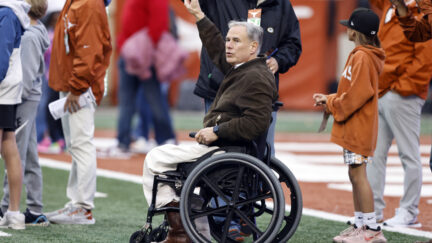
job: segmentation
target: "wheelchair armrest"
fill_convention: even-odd
[[[273,111],[278,111],[280,107],[282,107],[284,105],[283,102],[279,101],[276,101],[276,102],[272,104]]]

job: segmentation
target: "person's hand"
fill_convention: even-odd
[[[325,106],[327,102],[327,96],[323,94],[315,94],[314,93],[313,98],[315,102],[314,106]]]
[[[195,136],[196,141],[201,144],[209,145],[210,144],[218,139],[218,137],[213,131],[213,127],[206,127],[208,128],[204,128],[197,132],[197,133]]]
[[[196,19],[198,21],[205,17],[205,16],[200,7],[199,1],[197,0],[184,0],[184,4],[186,8]]]
[[[408,9],[405,3],[405,0],[390,0],[390,1],[396,8],[396,10],[399,16],[401,17],[405,17],[408,13]],[[418,4],[421,0],[416,0]]]
[[[80,96],[73,95],[72,93],[69,93],[66,100],[64,107],[64,111],[68,111],[71,113],[77,112],[81,108],[79,104],[79,98]]]
[[[274,74],[278,71],[279,67],[276,59],[272,57],[268,58],[270,59],[267,59],[266,63],[271,72]]]

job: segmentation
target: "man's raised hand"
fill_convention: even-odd
[[[196,19],[198,21],[205,17],[205,15],[202,11],[200,7],[199,1],[197,0],[184,0],[184,4],[187,9]]]

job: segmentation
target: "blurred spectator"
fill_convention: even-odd
[[[46,29],[43,24],[39,20],[45,14],[47,7],[47,0],[26,0],[31,6],[28,14],[30,18],[30,26],[25,32],[21,40],[21,56],[23,75],[23,84],[22,103],[17,106],[16,123],[21,129],[16,135],[16,139],[22,166],[27,197],[26,200],[27,208],[24,214],[26,224],[47,226],[49,223],[46,217],[42,214],[42,172],[39,163],[39,159],[37,151],[37,144],[35,119],[39,102],[40,101],[42,80],[44,73],[44,53],[50,44]],[[3,189],[4,194],[1,203],[1,208],[2,212],[6,212],[9,204],[9,195],[7,173],[5,174]]]
[[[292,6],[289,0],[241,0],[237,1],[227,0],[201,0],[200,4],[204,13],[212,20],[221,31],[224,37],[228,30],[228,22],[231,20],[247,20],[259,25],[264,29],[264,37],[261,53],[273,54],[267,61],[268,66],[275,75],[277,87],[279,82],[279,73],[284,73],[297,63],[302,50],[301,47],[299,23]],[[214,99],[223,78],[222,73],[213,64],[208,56],[207,51],[203,48],[201,54],[200,74],[194,92],[195,94],[203,98],[205,102],[205,111],[207,112]],[[273,156],[274,154],[274,134],[276,119],[276,112],[272,112],[272,123],[268,132],[267,141],[271,146]]]
[[[30,23],[27,13],[31,6],[22,0],[11,1],[9,0],[0,0],[0,100],[0,150],[1,156],[5,163],[5,167],[8,175],[9,195],[10,200],[8,208],[0,222],[0,227],[16,229],[25,229],[25,216],[19,211],[22,186],[22,171],[20,159],[15,137],[17,104],[21,103],[22,89],[22,76],[23,76],[20,52],[21,41],[21,37],[25,29],[29,27]],[[19,127],[16,132],[23,128]]]
[[[96,149],[93,143],[94,131],[94,115],[96,104],[89,104],[81,108],[78,101],[83,93],[89,92],[93,94],[98,106],[101,102],[104,92],[104,78],[109,64],[111,52],[111,40],[105,7],[110,3],[106,0],[67,0],[59,17],[55,28],[50,67],[49,83],[50,87],[57,91],[61,91],[59,96],[66,97],[64,109],[70,112],[61,118],[67,147],[72,159],[72,164],[67,189],[67,196],[70,200],[63,209],[45,214],[50,221],[59,224],[94,224],[95,220],[92,213],[94,206],[94,198],[96,191]]]
[[[143,30],[147,31],[150,40],[146,42],[142,41],[138,42],[140,46],[146,45],[145,51],[151,52],[155,50],[164,32],[169,31],[168,4],[168,0],[151,0],[147,1],[135,0],[127,0],[123,9],[122,20],[122,27],[118,39],[118,50],[121,50],[121,55],[118,63],[120,76],[119,83],[119,99],[118,142],[118,152],[128,152],[131,141],[131,128],[132,118],[136,110],[134,105],[137,95],[143,95],[138,100],[145,99],[146,103],[139,104],[144,109],[141,113],[141,122],[148,121],[145,117],[145,109],[150,110],[156,141],[159,144],[172,144],[176,143],[175,136],[172,126],[167,103],[166,98],[162,93],[160,81],[156,74],[155,63],[150,53],[147,58],[141,55],[139,62],[147,62],[150,68],[147,74],[140,75],[132,72],[127,68],[129,59],[125,58],[124,44],[129,41],[133,41],[133,37],[137,36],[138,32]],[[143,136],[148,136],[148,126],[144,130]],[[146,148],[141,152],[147,152]],[[136,150],[138,146],[133,147]]]
[[[370,3],[382,11],[380,27],[378,34],[386,54],[385,64],[379,80],[379,128],[377,144],[372,163],[368,164],[367,175],[374,193],[375,210],[379,221],[384,219],[383,211],[385,207],[384,194],[387,158],[388,152],[393,140],[395,138],[400,158],[404,169],[404,192],[394,216],[384,222],[384,225],[404,227],[422,227],[417,218],[419,211],[418,207],[421,194],[422,178],[422,167],[420,153],[420,132],[421,110],[428,92],[430,78],[432,74],[432,42],[418,43],[411,42],[403,35],[403,31],[396,16],[394,7],[389,0],[370,0]],[[417,11],[416,1],[406,1],[411,12],[420,19],[423,15]]]
[[[38,107],[38,111],[36,119],[36,123],[38,147],[38,153],[56,154],[61,153],[65,147],[64,137],[60,120],[54,120],[48,109],[48,104],[58,99],[59,99],[59,92],[52,90],[48,85],[49,69],[51,53],[51,45],[45,53],[45,74],[43,78],[42,91],[42,95],[40,103]],[[49,0],[48,8],[46,16],[42,19],[48,31],[48,35],[50,39],[50,43],[52,43],[54,35],[54,28],[61,10],[64,6],[65,0]]]

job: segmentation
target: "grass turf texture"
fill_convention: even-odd
[[[10,237],[0,237],[0,242],[128,242],[130,235],[144,224],[145,220],[147,206],[144,199],[141,185],[117,180],[98,177],[97,182],[97,191],[109,194],[107,198],[96,198],[95,203],[96,207],[93,213],[96,220],[96,224],[87,226],[75,225],[51,225],[47,227],[27,227],[26,230],[18,231],[7,229],[0,229],[13,235]],[[290,242],[296,242],[300,243],[309,242],[331,242],[331,239],[347,226],[343,223],[325,220],[313,217],[303,216],[300,226]],[[62,207],[67,201],[65,194],[68,172],[64,171],[47,168],[43,168],[44,182],[43,200],[45,212],[48,212]],[[426,239],[390,232],[384,232],[389,242],[413,242]],[[22,196],[21,211],[25,210],[24,190]],[[3,171],[4,162],[0,160],[0,171]],[[154,221],[161,222],[161,215]],[[4,173],[0,173],[2,178]]]

